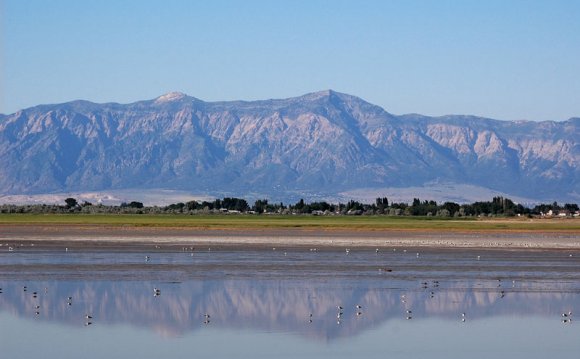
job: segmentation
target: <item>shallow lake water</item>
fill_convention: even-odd
[[[182,248],[149,246],[134,251],[63,249],[40,250],[34,247],[18,248],[10,253],[2,246],[0,254],[0,348],[3,358],[157,358],[161,357],[182,358],[202,357],[213,358],[355,358],[488,358],[493,357],[544,358],[556,355],[575,357],[580,353],[580,318],[575,322],[575,311],[580,309],[580,253],[572,251],[443,250],[375,248],[346,250],[297,248],[258,250],[234,250],[223,248]]]

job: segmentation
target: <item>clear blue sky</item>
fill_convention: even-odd
[[[1,4],[0,113],[9,113],[41,103],[58,103],[77,99],[124,103],[153,98],[170,91],[180,91],[207,101],[242,99],[246,100],[289,97],[329,88],[361,97],[396,114],[415,112],[429,115],[472,114],[507,120],[561,120],[580,115],[580,1],[435,0],[431,1],[248,1],[106,1],[46,1],[4,0]]]

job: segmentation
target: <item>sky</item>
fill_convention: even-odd
[[[505,120],[565,120],[580,114],[580,1],[544,0],[371,1],[311,0],[299,1],[213,1],[25,0],[0,0],[0,113],[9,114],[38,104],[59,103],[80,99],[92,101],[125,103],[154,98],[171,91],[180,91],[206,101],[284,98],[329,89],[358,96],[394,114],[417,113],[426,115],[469,114]]]

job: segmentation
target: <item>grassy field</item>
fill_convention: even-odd
[[[312,216],[224,215],[191,216],[183,215],[94,215],[72,214],[0,214],[0,227],[4,225],[45,225],[49,226],[68,225],[88,226],[185,228],[222,229],[285,229],[289,228],[302,229],[345,230],[435,230],[458,231],[557,231],[580,234],[580,219],[530,219],[524,218],[466,219],[445,219],[429,217],[348,216],[332,216],[324,217]]]

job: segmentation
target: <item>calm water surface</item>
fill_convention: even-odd
[[[216,248],[176,248],[151,246],[134,252],[103,250],[39,250],[34,247],[19,247],[9,253],[7,247],[0,247],[0,346],[3,358],[165,358],[207,357],[212,358],[356,358],[488,358],[493,357],[544,358],[556,355],[580,356],[580,312],[580,271],[580,253],[569,251],[542,251],[386,249],[353,249],[348,254],[343,250],[278,249],[241,251]]]

